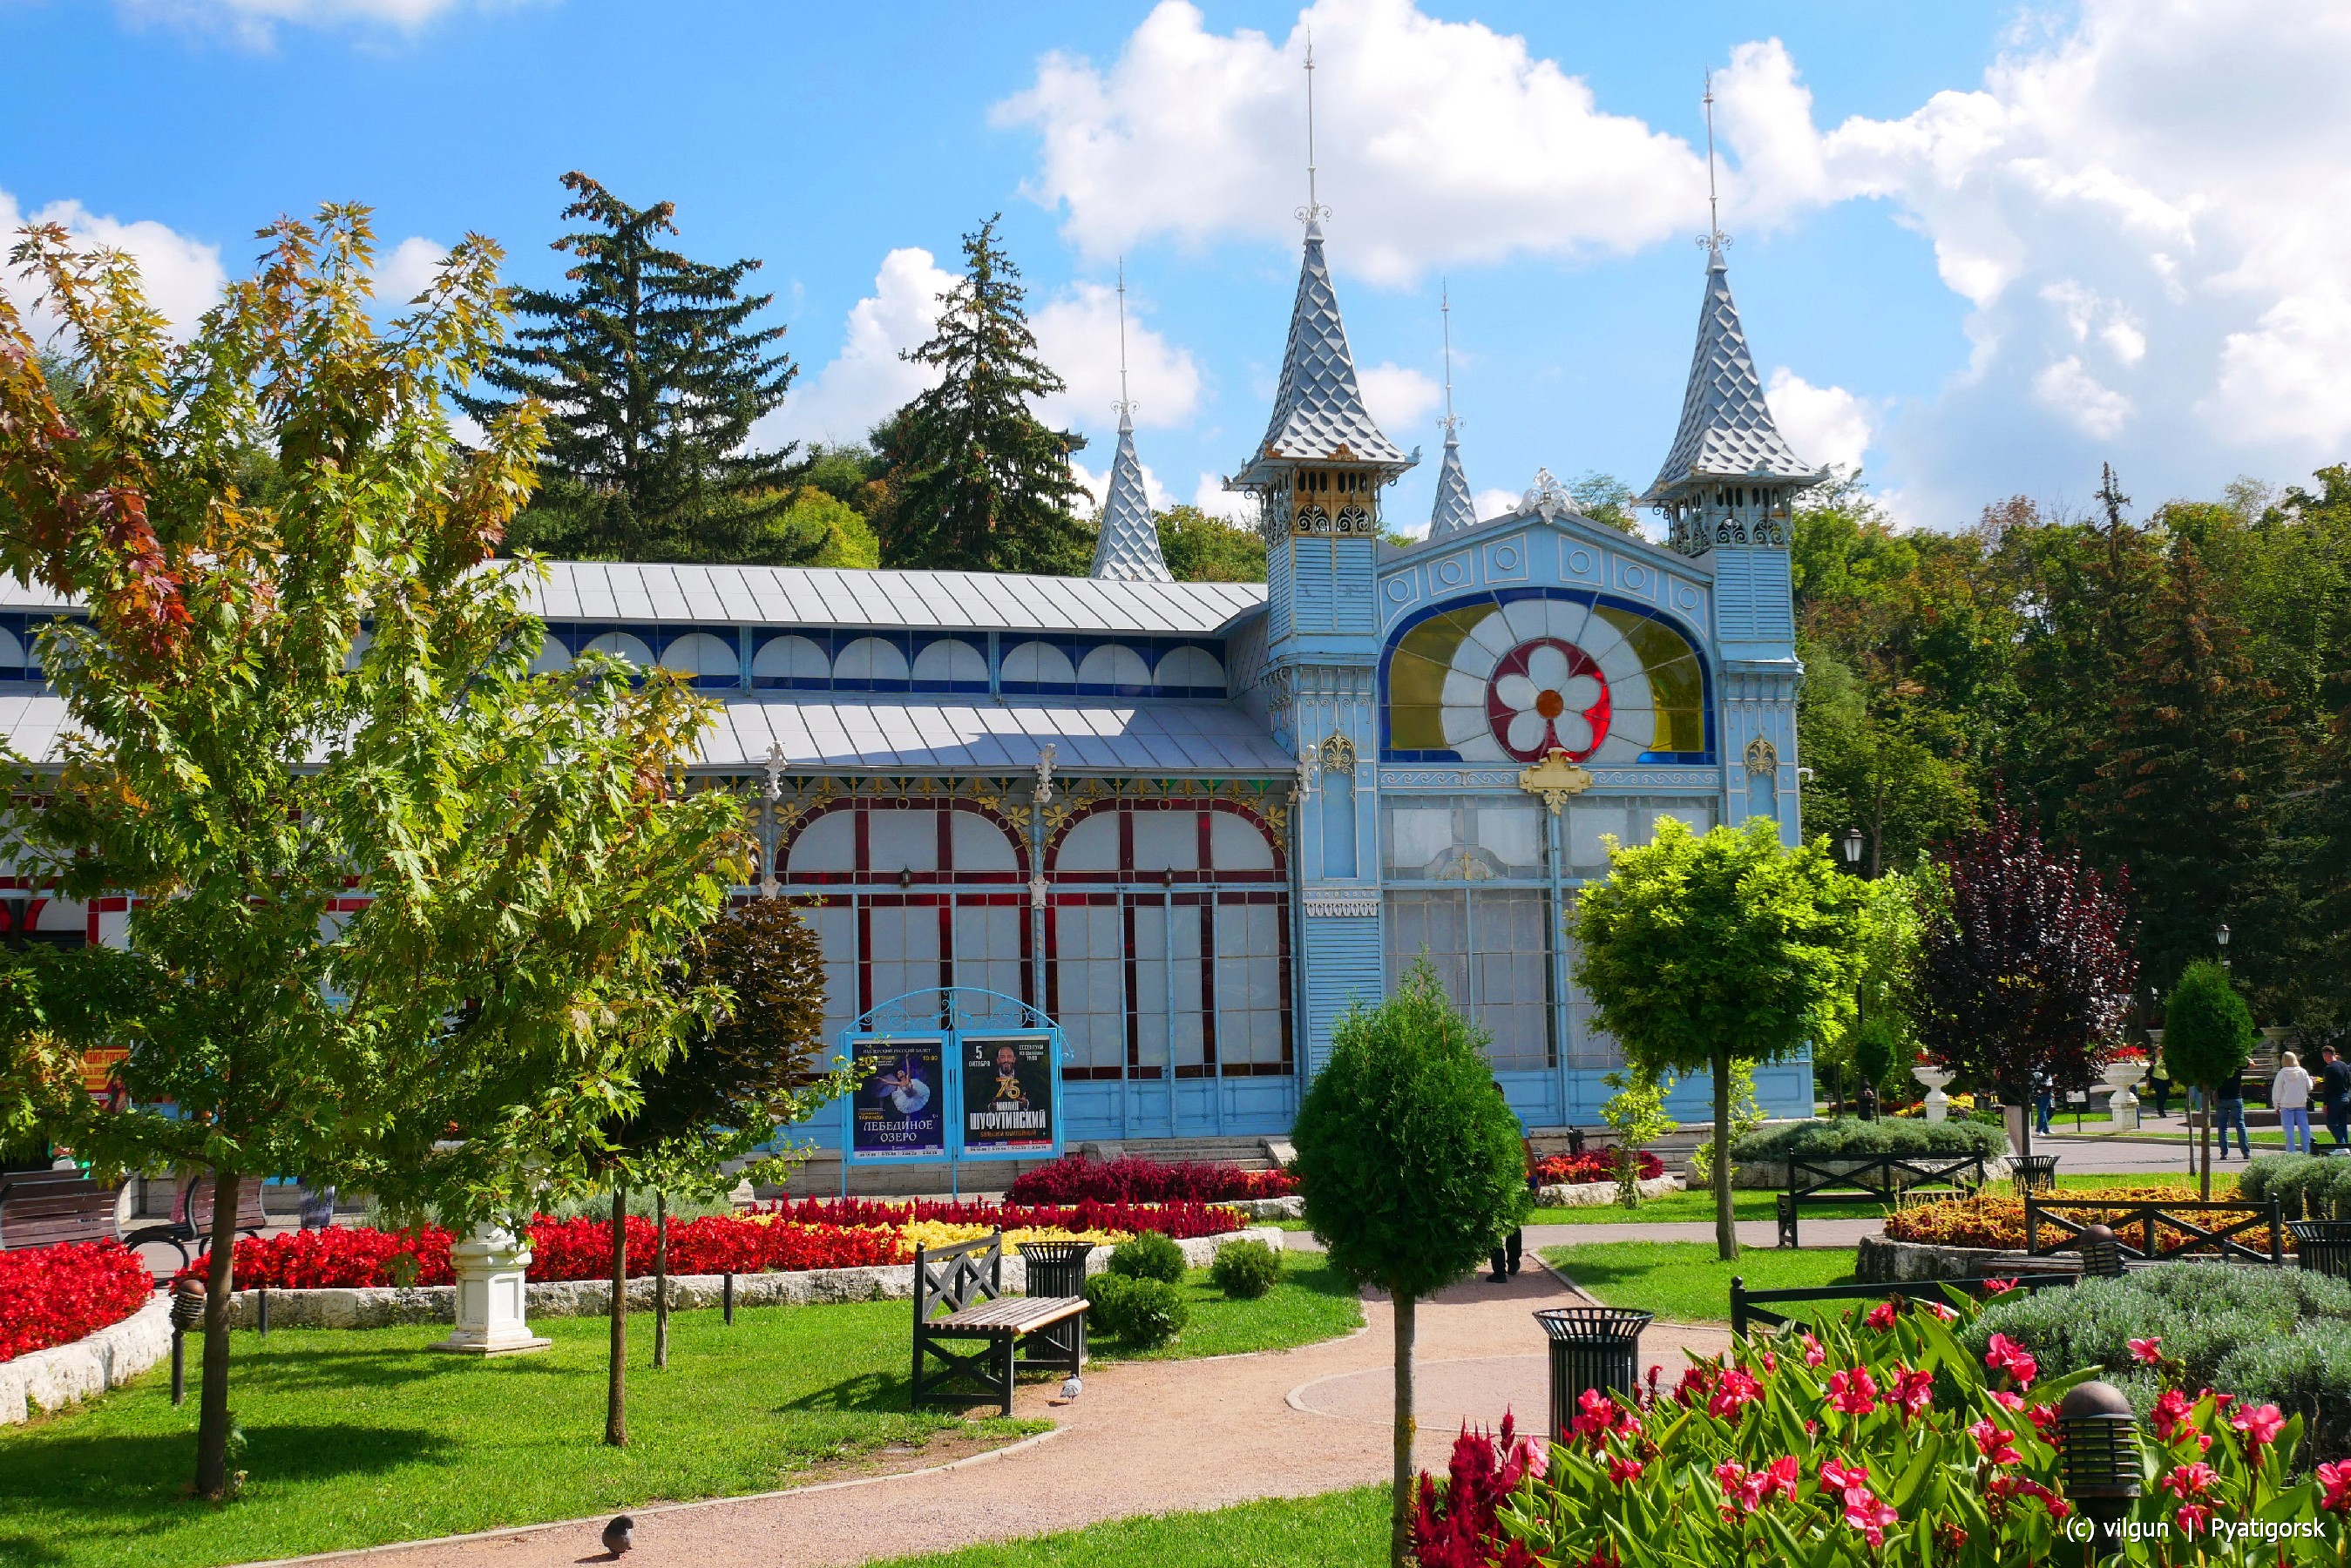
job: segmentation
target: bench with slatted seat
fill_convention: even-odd
[[[0,1176],[0,1251],[16,1251],[116,1239],[117,1191],[97,1186],[78,1170],[71,1168],[14,1172]]]
[[[917,1246],[915,1262],[912,1404],[918,1408],[926,1402],[958,1403],[994,1399],[1009,1417],[1018,1372],[1026,1370],[1081,1371],[1085,1355],[1084,1316],[1089,1304],[1083,1297],[1008,1297],[1002,1293],[1002,1232],[987,1237],[938,1249]],[[1017,1354],[1020,1338],[1061,1324],[1074,1324],[1074,1331],[1045,1358],[1023,1358]]]
[[[179,1254],[183,1269],[193,1262],[192,1246],[200,1253],[210,1247],[214,1221],[216,1177],[200,1173],[181,1183],[169,1220],[141,1227],[122,1236],[123,1244],[134,1248],[149,1243],[169,1245]],[[262,1202],[263,1179],[248,1175],[241,1182],[235,1229],[239,1235],[259,1237],[272,1221]]]

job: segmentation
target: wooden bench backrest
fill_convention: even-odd
[[[937,1249],[918,1246],[914,1269],[914,1314],[917,1324],[961,1311],[977,1298],[995,1300],[1001,1293],[1002,1231],[998,1231],[986,1237]]]
[[[173,1204],[173,1222],[186,1228],[198,1239],[209,1239],[212,1228],[217,1179],[206,1171],[183,1179]],[[261,1201],[262,1178],[246,1175],[240,1183],[235,1228],[241,1230],[266,1228],[270,1220]]]
[[[0,1250],[12,1251],[111,1239],[116,1235],[117,1193],[97,1186],[77,1170],[20,1172],[0,1177]]]
[[[1792,1158],[1788,1163],[1788,1190],[1792,1197],[1810,1197],[1844,1187],[1883,1199],[1892,1199],[1908,1189],[1940,1183],[1956,1184],[1960,1173],[1971,1170],[1979,1186],[1984,1179],[1981,1155],[1954,1155]]]

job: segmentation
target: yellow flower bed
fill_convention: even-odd
[[[991,1235],[993,1228],[984,1224],[925,1220],[908,1223],[902,1231],[905,1246],[941,1247]],[[1102,1244],[1113,1244],[1128,1239],[1129,1232],[1103,1230],[1077,1231],[1044,1227],[1027,1227],[1004,1231],[1004,1247],[1008,1251],[1023,1241],[1089,1241]]]

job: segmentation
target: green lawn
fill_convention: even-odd
[[[172,1408],[164,1366],[102,1399],[0,1433],[0,1563],[35,1568],[195,1568],[612,1511],[649,1502],[759,1491],[792,1484],[813,1468],[892,1450],[894,1462],[946,1432],[993,1446],[1041,1425],[907,1409],[910,1305],[906,1302],[742,1310],[730,1331],[714,1311],[674,1314],[671,1367],[650,1367],[651,1318],[632,1319],[629,1449],[601,1446],[606,1323],[601,1319],[534,1320],[556,1345],[538,1355],[483,1362],[426,1351],[444,1327],[235,1334],[231,1400],[246,1439],[245,1497],[223,1508],[189,1502],[181,1495],[192,1461],[196,1404]],[[1305,1262],[1259,1302],[1231,1302],[1192,1282],[1193,1326],[1162,1357],[1281,1347],[1345,1332],[1362,1322],[1357,1303],[1320,1263]]]
[[[1386,1562],[1388,1494],[1384,1487],[1371,1487],[1294,1500],[1264,1500],[1210,1511],[1148,1516],[1108,1522],[1084,1530],[927,1556],[894,1560],[877,1568],[1376,1568]]]
[[[1709,1189],[1677,1193],[1642,1202],[1637,1208],[1629,1210],[1614,1205],[1538,1209],[1530,1216],[1529,1224],[1713,1223],[1715,1217],[1713,1194]],[[1774,1216],[1774,1193],[1767,1190],[1733,1189],[1734,1219],[1744,1220],[1771,1220]]]
[[[1855,1249],[1746,1249],[1735,1262],[1720,1262],[1711,1241],[1647,1241],[1558,1246],[1542,1251],[1544,1260],[1606,1304],[1651,1312],[1663,1320],[1687,1323],[1728,1322],[1729,1280],[1741,1275],[1750,1290],[1778,1289],[1853,1282]]]
[[[1180,1288],[1192,1311],[1189,1325],[1173,1345],[1140,1351],[1113,1337],[1089,1334],[1089,1353],[1101,1361],[1194,1358],[1288,1347],[1335,1337],[1364,1325],[1360,1298],[1320,1253],[1288,1252],[1280,1284],[1256,1301],[1228,1300],[1209,1282],[1207,1269],[1188,1271]]]

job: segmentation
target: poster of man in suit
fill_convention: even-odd
[[[963,1040],[961,1067],[965,1121],[962,1147],[967,1155],[1050,1152],[1054,1144],[1054,1089],[1050,1035],[967,1037]]]

